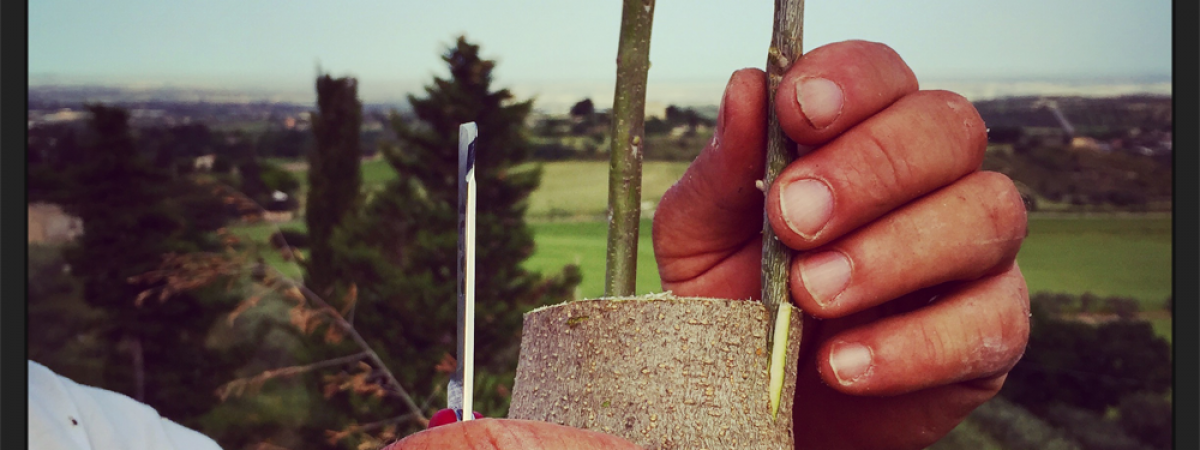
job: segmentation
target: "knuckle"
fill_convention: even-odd
[[[885,195],[889,193],[906,192],[908,181],[914,178],[914,168],[910,162],[900,154],[895,145],[883,136],[879,129],[869,129],[864,135],[864,140],[862,150],[865,162],[860,168],[869,179],[873,180],[879,190],[873,191]]]
[[[993,302],[994,316],[977,328],[980,333],[976,338],[978,343],[975,359],[979,372],[988,376],[1006,373],[1018,362],[1024,352],[1030,329],[1027,304],[1028,300],[1023,278],[1006,274],[995,277],[994,281]]]
[[[852,39],[834,43],[828,46],[831,50],[835,49],[839,51],[852,52],[861,55],[875,56],[876,55],[883,55],[900,59],[894,49],[884,43],[859,39]]]
[[[927,356],[932,367],[944,367],[948,366],[952,358],[951,351],[953,344],[946,337],[948,333],[943,330],[940,322],[932,322],[922,324],[916,328],[918,341]]]
[[[986,212],[986,216],[990,224],[994,239],[1014,242],[1018,244],[1024,239],[1026,233],[1027,219],[1024,203],[1017,188],[1011,179],[1005,175],[997,172],[984,171],[976,173],[973,177],[980,185],[980,195],[984,200],[982,204]]]
[[[952,147],[967,158],[962,161],[964,166],[977,169],[982,163],[987,144],[986,126],[982,118],[971,102],[961,95],[950,91],[939,90],[918,91],[919,99],[931,107],[940,130],[948,134],[953,141]]]

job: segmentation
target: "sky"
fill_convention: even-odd
[[[497,60],[493,83],[541,103],[559,104],[591,96],[598,105],[611,104],[621,7],[618,1],[507,0],[277,1],[249,0],[171,1],[153,0],[36,0],[29,2],[29,71],[31,84],[106,84],[276,90],[314,98],[312,83],[318,67],[336,76],[347,75],[359,78],[360,96],[367,102],[395,101],[446,73],[439,55],[461,34],[480,46],[483,57]],[[1066,85],[1102,81],[1110,85],[1154,78],[1169,87],[1171,68],[1171,2],[1167,0],[1008,0],[1003,2],[950,0],[808,0],[805,6],[804,49],[853,38],[888,43],[907,61],[921,81],[978,90],[984,81],[992,86]],[[773,2],[768,0],[658,0],[654,13],[648,100],[698,104],[717,104],[726,79],[736,69],[763,66],[770,38]]]

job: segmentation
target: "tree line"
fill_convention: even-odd
[[[504,416],[514,375],[523,313],[535,307],[570,299],[582,276],[575,265],[547,275],[526,271],[520,264],[533,253],[533,237],[523,218],[528,196],[539,184],[541,170],[524,165],[533,152],[523,126],[533,104],[491,87],[494,62],[480,57],[478,46],[461,37],[443,55],[450,76],[435,78],[422,95],[411,95],[412,115],[390,114],[390,139],[380,139],[377,148],[397,176],[380,191],[364,194],[360,179],[362,107],[356,79],[322,74],[316,79],[317,107],[312,113],[311,143],[306,152],[309,188],[303,205],[308,255],[301,256],[304,282],[284,279],[265,262],[261,248],[228,230],[240,219],[267,208],[263,192],[287,189],[293,184],[255,154],[253,140],[219,139],[200,126],[134,134],[123,109],[91,104],[86,128],[75,130],[75,144],[32,140],[28,152],[47,157],[31,161],[31,184],[40,200],[56,202],[83,221],[84,236],[60,250],[40,248],[31,275],[31,324],[30,357],[77,381],[120,392],[146,402],[167,417],[211,435],[229,449],[264,443],[295,448],[380,446],[385,440],[415,431],[444,403],[454,349],[457,221],[457,125],[475,121],[480,132],[476,179],[481,184],[478,215],[476,409],[490,417]],[[231,163],[208,172],[192,170],[191,158],[206,151],[224,151]],[[70,328],[52,326],[65,316]],[[281,250],[297,255],[286,243]]]

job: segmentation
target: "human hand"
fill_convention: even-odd
[[[754,68],[735,72],[725,91],[714,139],[662,199],[654,219],[653,242],[663,286],[677,295],[759,299],[763,207],[780,241],[796,251],[789,277],[793,301],[816,320],[806,320],[794,419],[797,448],[922,449],[942,437],[976,407],[994,396],[1022,354],[1028,338],[1028,292],[1014,259],[1027,230],[1024,205],[1011,180],[1001,174],[979,171],[986,145],[986,128],[973,106],[959,95],[941,91],[919,91],[914,73],[891,48],[876,43],[850,41],[826,45],[803,56],[785,75],[774,100],[767,102],[765,73]],[[765,195],[754,186],[764,175],[766,107],[774,107],[785,133],[797,143],[816,148],[782,172]]]
[[[505,419],[482,419],[447,424],[416,433],[388,446],[383,450],[459,449],[482,450],[598,450],[603,449],[632,450],[641,448],[619,437],[596,432],[543,422]]]

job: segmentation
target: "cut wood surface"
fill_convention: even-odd
[[[797,309],[792,316],[782,400],[777,416],[772,418],[768,398],[768,313],[760,302],[698,298],[681,298],[662,293],[654,296],[575,301],[539,309],[525,315],[520,357],[508,418],[544,421],[621,436],[647,449],[792,449],[792,413],[802,316]]]

